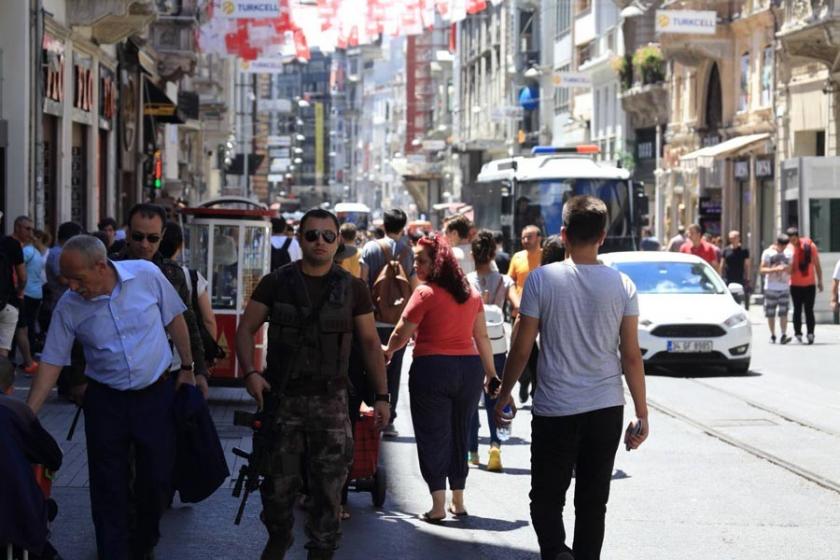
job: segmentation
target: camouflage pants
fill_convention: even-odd
[[[269,541],[261,560],[281,560],[293,542],[292,531],[294,519],[293,510],[299,494],[306,494],[306,531],[310,552],[323,551],[324,555],[319,557],[329,558],[336,548],[341,534],[340,519],[342,489],[352,461],[353,453],[352,433],[347,412],[346,393],[340,397],[307,397],[285,398],[281,404],[280,427],[272,457],[272,477],[261,489],[263,507],[262,520],[269,532]]]

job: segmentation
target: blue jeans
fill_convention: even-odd
[[[490,443],[498,446],[502,445],[497,434],[494,415],[494,411],[497,399],[490,397],[486,392],[482,392],[484,401],[490,435]],[[474,452],[478,452],[478,434],[480,426],[479,413],[477,408],[472,419],[472,424],[470,432],[469,451]],[[506,361],[506,353],[494,354],[494,362],[497,374],[501,376],[503,372]]]

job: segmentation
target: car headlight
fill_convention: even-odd
[[[747,315],[743,313],[736,313],[723,322],[726,326],[731,328],[742,324],[748,321]]]

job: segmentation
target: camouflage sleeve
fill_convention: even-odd
[[[173,286],[187,308],[184,312],[183,316],[189,330],[190,344],[194,365],[195,373],[198,374],[208,375],[203,344],[198,326],[197,319],[193,308],[186,277],[181,266],[172,261],[165,261],[161,267],[164,274]]]

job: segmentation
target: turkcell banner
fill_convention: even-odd
[[[241,70],[246,73],[256,73],[275,74],[284,72],[284,62],[280,59],[265,58],[251,61],[243,60],[240,63]]]
[[[715,11],[660,10],[656,10],[656,33],[665,33],[702,34],[714,34],[716,31],[716,21],[717,15]]]
[[[552,76],[552,81],[555,88],[572,88],[576,87],[585,88],[592,87],[591,77],[587,73],[573,72],[567,72],[555,72]]]
[[[278,0],[223,0],[221,3],[221,13],[222,17],[234,19],[271,19],[280,17],[281,13]]]

